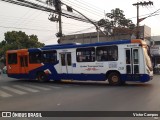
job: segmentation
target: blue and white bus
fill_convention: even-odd
[[[87,80],[100,81],[104,81],[108,80],[110,85],[119,85],[124,83],[127,81],[133,81],[146,82],[152,79],[153,75],[153,70],[151,61],[150,57],[148,53],[148,48],[146,42],[139,39],[133,40],[120,40],[107,42],[103,42],[87,44],[68,44],[48,45],[41,48],[24,49],[16,50],[8,50],[6,53],[6,57],[7,73],[9,77],[20,79],[36,79],[40,81],[44,81],[53,80],[58,81],[67,79],[68,80],[81,80],[85,81]]]

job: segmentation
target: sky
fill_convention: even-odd
[[[38,36],[39,42],[41,42],[47,45],[52,44],[57,44],[57,39],[58,39],[55,35],[58,31],[58,23],[49,21],[48,18],[50,14],[50,13],[33,9],[16,5],[15,5],[1,1],[0,2],[0,41],[4,40],[4,34],[8,31],[22,31],[29,35],[30,35],[34,34]],[[124,11],[125,17],[132,20],[136,25],[136,19],[137,11],[136,6],[131,5],[134,3],[140,2],[144,2],[144,0],[91,0],[60,0],[63,2],[77,10],[82,13],[89,18],[97,21],[103,18],[105,18],[105,13],[110,13],[112,9],[119,8]],[[96,31],[95,27],[92,24],[78,21],[74,20],[64,17],[62,17],[62,31],[64,35],[68,35],[82,33],[92,32]],[[160,35],[160,25],[159,23],[160,19],[160,15],[156,15],[148,18],[141,22],[140,25],[146,25],[150,27],[151,27],[151,33],[153,36],[158,35]],[[150,1],[154,2],[152,6],[140,6],[139,11],[140,18],[144,17],[143,15],[149,14],[154,12],[159,9],[160,9],[160,0],[151,0]],[[29,0],[27,1],[35,2],[35,0]],[[145,0],[147,3],[149,0]],[[157,14],[159,14],[160,12],[159,10]],[[63,5],[62,8],[64,8],[65,9]]]

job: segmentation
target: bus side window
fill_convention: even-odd
[[[61,65],[63,66],[67,65],[65,63],[65,54],[62,54],[61,57]]]
[[[33,53],[29,53],[29,62],[32,63],[41,63],[42,61],[41,52],[35,52]]]
[[[71,58],[71,54],[67,54],[67,58],[68,66],[71,66],[72,63]]]
[[[17,53],[9,53],[8,56],[8,64],[17,64]]]
[[[130,54],[130,50],[126,50],[126,64],[130,64],[131,60],[130,59],[131,55]]]
[[[97,47],[96,49],[97,61],[117,61],[118,59],[118,47],[116,46],[105,46],[101,47]]]
[[[49,51],[43,51],[42,57],[42,61],[45,63],[53,63],[57,61],[57,51],[53,50]]]
[[[95,48],[94,47],[90,47],[88,48],[77,48],[76,53],[77,57],[76,55],[77,59],[77,62],[94,62],[95,60]]]
[[[41,58],[42,58],[40,53],[36,55],[36,63],[41,63]]]
[[[138,53],[138,49],[134,49],[133,52],[133,56],[134,64],[138,64],[139,63],[138,58],[139,58]]]

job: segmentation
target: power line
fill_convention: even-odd
[[[76,4],[76,3],[69,1],[71,0],[66,0],[68,1],[65,1],[65,3],[69,4],[76,7],[76,8],[80,8],[81,9],[86,11],[84,12],[89,12],[90,14],[94,14],[93,15],[102,17],[103,16],[104,18],[104,15],[102,11],[100,12],[97,11],[96,8],[90,9],[92,8],[87,5],[85,4],[84,3],[82,7],[81,2],[80,4]],[[64,1],[65,0],[63,0],[63,1]],[[78,2],[78,1],[77,0],[77,2]]]
[[[0,15],[0,22],[14,23],[12,22],[16,21],[15,22],[20,19],[23,21],[27,19],[28,22],[33,23],[35,23],[33,25],[37,24],[42,26],[43,25],[44,25],[42,22],[45,22],[47,22],[45,21],[47,20],[42,20],[38,19],[37,21],[37,18],[35,22],[35,19],[31,18],[31,19],[26,18],[22,18],[18,17],[20,18],[16,17],[18,18],[12,16],[8,16],[4,18]],[[86,25],[82,24],[73,23],[65,22],[65,21],[62,23],[67,25],[68,24],[69,25],[83,27],[88,27],[92,25],[88,24],[84,24]],[[51,24],[47,24],[49,27],[50,25]],[[46,23],[45,24],[46,27],[46,24]]]
[[[20,18],[13,23],[14,25],[18,23],[19,21],[19,19],[20,21],[22,17]],[[26,12],[23,16],[23,17],[26,16],[26,13],[27,15],[30,10]],[[2,31],[1,29],[0,33]],[[7,20],[8,22],[8,19]],[[6,23],[6,20],[5,21]]]
[[[39,0],[34,0],[41,3],[46,4],[46,2]]]
[[[27,7],[35,9],[44,11],[53,13],[57,13],[58,15],[58,12],[52,8],[47,7],[40,5],[35,4],[35,3],[24,0],[23,1],[23,3],[22,0],[13,1],[14,0],[0,0],[1,1],[2,1],[15,4],[18,5]],[[84,17],[80,16],[76,15],[78,14],[72,13],[67,12],[69,11],[63,10],[62,14],[61,12],[62,16],[69,18],[70,18],[84,22],[88,22],[88,19],[87,21]],[[20,2],[18,1],[22,1]]]
[[[95,17],[99,19],[103,17],[99,14],[93,11],[89,11],[88,9],[85,9],[79,6],[79,5],[75,5],[71,4],[70,5],[80,9],[91,14],[89,14],[90,18],[92,14],[92,18],[94,14],[94,20],[95,18]],[[68,4],[67,1],[66,3]]]
[[[82,32],[93,29],[94,28],[96,27],[94,26],[92,26],[92,27],[81,30],[69,33],[67,34],[73,34]]]
[[[64,24],[68,25],[66,24],[74,26],[73,25],[75,26],[82,27],[88,27],[92,25],[86,25],[78,24],[74,23],[76,24],[72,23],[63,22],[63,24]]]
[[[85,4],[86,2],[87,1],[79,0],[81,1],[75,0],[76,1],[88,7],[94,9],[92,10],[100,11],[98,12],[103,13],[105,11],[99,8],[98,10],[98,7],[93,5],[90,3]]]
[[[22,26],[22,24],[26,25],[31,22],[26,19],[21,23],[19,25],[21,24]],[[41,12],[39,13],[35,16],[34,16],[32,20],[34,20],[39,16],[41,16],[39,15],[43,13]],[[34,12],[37,13],[37,12],[38,11]],[[33,13],[32,16],[34,15]],[[31,16],[30,15],[30,17],[31,17]]]
[[[21,29],[30,30],[43,31],[47,31],[52,32],[52,30],[42,29],[38,29],[30,28],[26,28],[14,27],[2,26],[0,26],[2,28],[7,28],[8,30],[8,28]]]
[[[24,0],[23,1],[21,0],[14,1],[12,0],[0,0],[2,1],[11,3],[23,6],[32,8],[44,11],[49,12],[53,12],[57,13],[57,11],[56,11],[51,8],[46,7],[39,5],[35,4],[35,3]],[[70,13],[67,11],[64,12],[64,9],[62,14],[61,12],[62,16],[68,17],[66,18],[71,18],[77,20],[85,22],[89,22],[89,21],[85,19],[87,18],[82,18],[82,16],[78,16],[74,13],[75,14],[71,13]]]
[[[33,19],[32,20],[28,20],[27,18],[19,18],[17,19],[17,18],[14,18],[12,17],[11,18],[7,16],[7,18],[5,18],[3,21],[1,18],[3,17],[0,17],[0,23],[1,23],[1,20],[3,22],[7,21],[8,24],[8,21],[7,20],[10,20],[10,23],[12,23],[13,24],[14,22],[13,21],[15,19],[16,21],[15,22],[20,19],[24,20],[23,19],[26,20],[27,19],[27,23],[32,23],[33,24],[32,27],[36,26],[35,27],[41,27],[42,28],[44,24],[42,24],[42,20],[41,21],[39,20],[38,22],[37,20]],[[88,27],[92,25],[76,24],[76,23],[73,23],[71,24],[71,23],[63,22],[64,25],[66,26],[66,25],[70,25],[70,27],[69,28],[73,28],[73,27],[77,29],[77,27],[74,26],[78,26],[78,27]],[[24,24],[21,24],[21,26]],[[47,25],[50,26],[50,24]],[[46,27],[46,24],[45,24]],[[14,19],[12,20],[12,19]],[[71,25],[73,25],[71,26]],[[8,18],[9,18],[9,19]],[[33,20],[34,20],[34,21]],[[12,21],[12,22],[11,21]],[[26,23],[25,23],[26,24]],[[17,25],[16,25],[17,26]],[[37,26],[38,25],[38,26]],[[19,27],[19,26],[18,27]]]

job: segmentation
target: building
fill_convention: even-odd
[[[160,36],[151,36],[151,44],[154,45],[160,45]]]
[[[129,31],[129,30],[125,28],[121,28],[119,29],[115,29],[112,31],[116,33],[115,34],[111,36],[110,35],[106,36],[104,34],[100,33],[99,34],[99,40],[98,42],[98,37],[97,32],[86,33],[80,34],[69,35],[65,36],[60,39],[60,43],[64,44],[67,43],[90,43],[101,42],[110,41],[122,39],[129,39],[136,38],[136,36],[134,34],[136,34],[136,32],[135,30],[133,35],[133,31]],[[151,35],[151,28],[145,25],[144,26],[140,26],[140,30],[139,28],[140,34],[140,38],[145,39],[148,43],[149,44],[150,44],[150,40],[149,42]]]
[[[155,73],[157,72],[160,73],[160,36],[152,36],[151,39],[152,42],[150,43],[152,44],[150,50],[150,51],[152,58],[153,65]]]
[[[140,38],[147,39],[145,40],[150,40],[151,38],[151,28],[149,26],[143,25],[145,26],[140,26]]]

